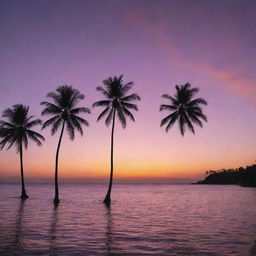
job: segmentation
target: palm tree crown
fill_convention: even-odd
[[[42,115],[55,115],[49,119],[43,124],[42,129],[43,129],[51,125],[52,126],[51,130],[51,134],[54,135],[63,122],[65,122],[70,139],[73,140],[75,135],[75,128],[83,136],[83,131],[81,125],[89,126],[89,122],[77,115],[82,112],[86,113],[90,113],[90,109],[83,107],[75,107],[80,100],[84,99],[84,95],[79,92],[80,91],[71,87],[73,86],[62,85],[64,86],[60,86],[55,90],[58,92],[51,92],[47,94],[47,97],[53,100],[53,103],[46,101],[40,103],[45,106],[44,110],[42,111]]]
[[[183,137],[186,127],[193,133],[195,133],[193,122],[201,127],[203,126],[202,120],[207,122],[207,117],[203,113],[200,105],[207,105],[207,102],[203,98],[199,98],[193,99],[193,96],[200,90],[197,88],[191,88],[191,84],[187,83],[185,85],[175,86],[176,90],[176,94],[173,97],[168,94],[161,95],[162,97],[168,99],[170,102],[170,104],[162,104],[160,107],[160,111],[165,110],[171,111],[171,113],[161,121],[161,126],[166,125],[166,133],[173,126],[176,121],[178,122],[180,131]]]
[[[3,139],[0,143],[0,150],[2,150],[6,144],[10,144],[7,149],[10,149],[15,144],[18,152],[22,151],[22,143],[26,149],[28,145],[28,139],[30,139],[37,143],[38,146],[41,146],[43,141],[45,140],[43,136],[36,132],[30,129],[34,126],[42,123],[41,119],[36,119],[32,120],[34,116],[28,116],[29,107],[21,104],[17,104],[10,108],[6,109],[3,113],[3,117],[7,118],[7,121],[0,120],[0,135]]]
[[[97,101],[93,105],[93,107],[98,106],[106,107],[105,108],[98,117],[97,122],[101,119],[106,116],[105,122],[108,127],[113,117],[114,110],[115,110],[123,128],[127,127],[126,126],[126,117],[129,117],[132,121],[136,121],[134,117],[130,110],[134,110],[138,111],[137,105],[129,102],[133,101],[140,100],[140,97],[135,93],[126,96],[127,92],[131,89],[134,84],[133,82],[123,83],[123,75],[117,77],[110,77],[104,80],[103,83],[105,86],[105,88],[98,86],[96,89],[101,92],[106,98],[106,100]]]

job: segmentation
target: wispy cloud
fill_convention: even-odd
[[[189,68],[196,72],[200,72],[220,81],[221,83],[216,84],[216,86],[221,86],[223,87],[230,92],[240,96],[251,101],[252,102],[256,103],[256,81],[251,79],[248,79],[240,74],[234,71],[223,69],[218,68],[211,65],[207,63],[199,63],[191,62],[185,64]]]
[[[256,103],[256,79],[249,77],[245,74],[243,74],[239,71],[239,67],[241,67],[242,63],[236,66],[231,63],[228,67],[223,66],[221,67],[214,62],[214,58],[219,54],[219,58],[226,61],[225,56],[221,55],[221,52],[230,50],[228,49],[224,49],[220,52],[213,52],[213,57],[206,60],[198,56],[197,59],[187,55],[181,44],[179,46],[173,39],[172,34],[173,24],[169,23],[165,16],[163,16],[164,11],[159,6],[154,12],[150,12],[143,9],[132,10],[128,10],[125,16],[125,22],[131,26],[139,29],[143,29],[143,33],[147,34],[147,36],[151,38],[154,44],[155,50],[162,53],[171,66],[181,66],[189,71],[196,72],[200,77],[200,74],[209,76],[210,79],[218,80],[220,82],[215,85],[220,86],[229,92],[244,98],[252,102]],[[151,17],[154,13],[155,19]],[[190,51],[194,51],[192,47]]]

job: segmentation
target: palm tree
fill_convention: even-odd
[[[8,121],[0,120],[0,137],[3,138],[0,143],[0,150],[2,150],[6,144],[10,144],[7,149],[10,149],[15,144],[17,151],[20,155],[20,159],[21,181],[22,189],[20,198],[24,199],[28,198],[25,188],[23,168],[23,145],[27,150],[28,144],[28,139],[33,140],[39,146],[41,146],[43,141],[45,140],[43,136],[36,132],[30,129],[34,126],[42,123],[41,119],[34,119],[33,121],[33,116],[28,116],[29,107],[20,104],[16,104],[11,108],[6,109],[3,113],[3,117],[7,118]]]
[[[200,105],[207,105],[207,102],[203,98],[199,98],[193,99],[193,96],[200,90],[197,88],[191,88],[191,84],[187,83],[185,85],[175,86],[176,90],[176,94],[173,97],[168,94],[161,95],[162,97],[168,99],[171,103],[167,105],[163,103],[160,107],[160,111],[167,110],[172,112],[161,121],[161,126],[166,125],[166,133],[173,126],[176,121],[178,122],[180,131],[182,136],[184,136],[186,126],[192,133],[195,133],[193,122],[201,127],[203,126],[202,120],[207,122],[207,117],[203,113]]]
[[[108,127],[112,121],[111,144],[111,160],[110,177],[108,189],[107,193],[103,202],[109,207],[111,200],[110,196],[111,196],[112,183],[113,177],[113,154],[114,138],[114,134],[115,122],[116,114],[123,128],[127,127],[126,126],[126,117],[128,117],[133,121],[135,121],[134,117],[130,110],[134,110],[138,111],[137,105],[129,102],[140,100],[140,97],[135,93],[126,96],[127,92],[131,89],[134,84],[133,82],[123,83],[123,75],[117,77],[110,77],[104,80],[103,83],[105,87],[99,86],[95,89],[99,91],[105,96],[105,100],[98,101],[93,104],[93,107],[99,106],[105,108],[98,117],[97,121],[101,120],[101,119],[106,116],[105,123]]]
[[[61,126],[62,126],[56,153],[55,172],[55,197],[53,203],[58,204],[59,202],[58,177],[58,161],[59,151],[65,127],[67,128],[67,131],[71,140],[73,140],[75,136],[75,128],[82,136],[83,134],[82,124],[83,125],[89,126],[89,123],[84,119],[77,115],[83,112],[86,113],[90,113],[90,109],[83,107],[76,107],[77,103],[85,97],[81,94],[79,90],[75,89],[71,86],[65,85],[57,87],[56,92],[51,92],[47,94],[47,97],[51,99],[53,103],[46,101],[40,103],[45,106],[44,110],[42,111],[42,115],[52,115],[54,116],[43,123],[42,129],[51,126],[51,134],[54,135]]]

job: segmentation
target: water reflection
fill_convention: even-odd
[[[256,214],[255,201],[255,189],[231,186],[221,186],[217,188],[213,186],[190,186],[186,185],[172,186],[127,185],[117,186],[116,194],[118,202],[111,205],[111,209],[105,208],[101,202],[95,203],[100,194],[105,192],[105,186],[91,186],[67,185],[67,198],[65,205],[61,205],[57,208],[53,206],[45,196],[50,186],[42,185],[37,187],[39,191],[34,197],[23,202],[8,195],[14,194],[19,187],[7,185],[0,185],[0,255],[25,255],[29,256],[40,255],[194,255],[209,255],[255,256],[255,218]],[[236,198],[236,204],[231,203],[232,198]],[[129,197],[129,201],[123,200]],[[5,195],[2,191],[6,191]]]
[[[51,223],[49,232],[50,242],[49,250],[52,256],[53,255],[56,253],[58,247],[57,246],[57,237],[56,233],[58,221],[58,206],[54,205],[52,212]]]
[[[19,252],[19,253],[23,251],[25,246],[24,239],[24,233],[23,226],[24,216],[25,200],[20,200],[16,215],[15,224],[14,237],[13,244],[13,251],[15,252]]]
[[[111,206],[105,207],[106,209],[106,234],[105,232],[106,240],[106,246],[108,254],[108,255],[112,255],[113,251],[113,223],[111,210]]]
[[[250,250],[250,256],[256,256],[256,240],[255,240],[253,245]]]

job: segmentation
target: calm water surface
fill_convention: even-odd
[[[27,184],[27,190],[30,198],[23,203],[18,198],[20,190],[19,184],[0,184],[0,255],[168,255],[237,256],[256,255],[254,250],[256,237],[256,189],[236,186],[182,185],[114,185],[112,206],[109,210],[101,203],[106,191],[106,185],[88,185],[68,184],[60,186],[61,205],[57,208],[52,205],[53,186],[48,184]]]

